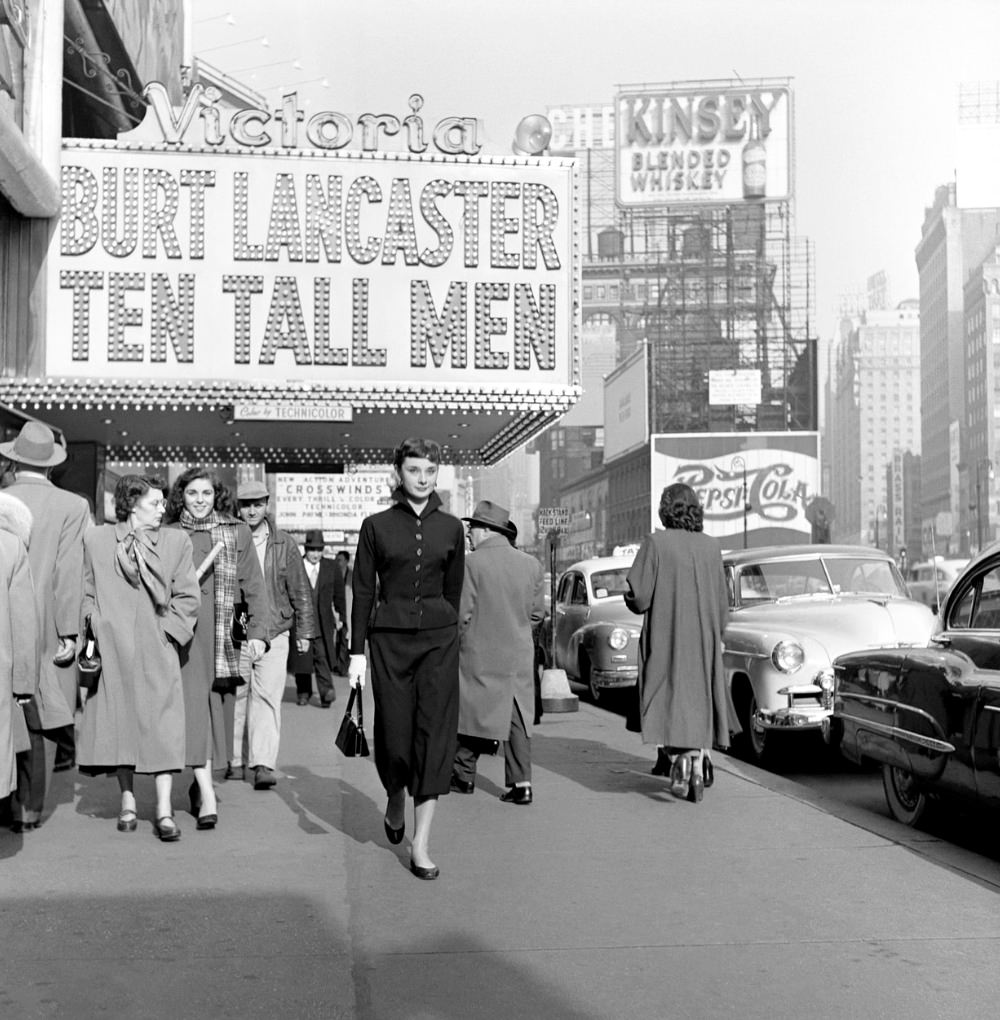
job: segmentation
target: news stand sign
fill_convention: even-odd
[[[658,515],[659,495],[666,486],[679,481],[692,486],[704,507],[704,532],[718,538],[725,549],[742,548],[745,512],[748,547],[812,542],[812,527],[805,513],[810,502],[819,495],[820,469],[818,432],[774,432],[770,433],[682,434],[661,434],[651,436],[651,491],[654,495],[650,525],[653,530],[661,527]]]
[[[757,80],[749,84],[736,81],[681,82],[658,86],[626,87],[616,95],[616,199],[620,205],[635,208],[683,204],[739,204],[767,199],[785,200],[791,197],[792,98],[786,79]]]

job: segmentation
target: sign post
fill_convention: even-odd
[[[554,613],[556,598],[556,574],[557,552],[560,534],[567,532],[570,521],[570,509],[563,507],[539,508],[537,518],[538,534],[547,533],[549,547],[550,589],[550,640],[549,659],[553,668],[543,670],[541,688],[543,710],[550,712],[568,712],[578,710],[578,697],[571,692],[565,670],[555,669],[555,620]]]

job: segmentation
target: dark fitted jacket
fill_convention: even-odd
[[[353,570],[353,602],[351,620],[351,654],[363,654],[369,629],[422,630],[457,625],[464,573],[465,544],[464,527],[458,519],[443,510],[440,497],[433,492],[422,515],[417,517],[401,488],[393,493],[394,505],[363,520]]]
[[[316,586],[312,589],[313,605],[316,616],[317,636],[321,641],[327,664],[333,669],[337,664],[337,629],[334,614],[335,609],[343,626],[347,626],[344,575],[334,560],[324,557],[319,562],[319,570]],[[313,671],[314,646],[306,653],[299,653],[293,646],[290,650],[289,667],[294,673],[308,673]],[[293,630],[293,639],[299,637],[298,622]],[[304,558],[302,569],[306,570]]]
[[[272,520],[268,520],[269,531],[264,560],[264,585],[267,596],[266,624],[265,628],[267,641],[289,630],[294,622],[297,637],[311,639],[318,635],[313,604],[313,594],[298,546],[290,536],[276,528]]]

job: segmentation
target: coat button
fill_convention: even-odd
[[[416,540],[421,540],[422,538],[422,533],[418,531],[415,536]]]
[[[422,556],[422,549],[418,548],[416,551],[416,555],[419,557],[420,556]]]

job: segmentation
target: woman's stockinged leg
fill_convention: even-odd
[[[421,868],[433,868],[434,866],[428,851],[429,836],[435,808],[437,801],[437,796],[418,797],[414,797],[414,833],[411,848],[411,862]]]
[[[171,800],[172,792],[172,773],[164,772],[155,774],[156,805],[155,818],[173,817],[173,812]]]
[[[120,810],[123,812],[135,812],[136,808],[136,804],[134,794],[134,769],[127,767],[119,767],[116,773],[121,795],[121,801]]]
[[[217,803],[212,774],[212,761],[210,758],[203,767],[193,767],[193,776],[197,785],[200,803],[200,808],[197,813],[201,816],[217,814]]]

